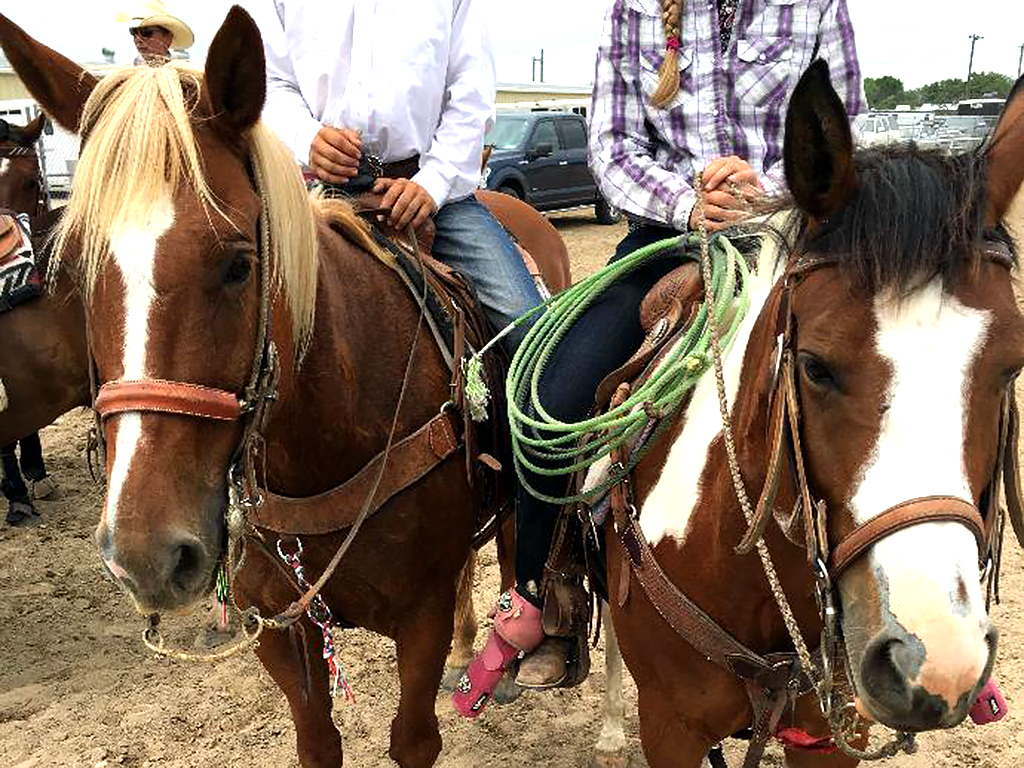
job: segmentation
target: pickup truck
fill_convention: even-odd
[[[569,112],[535,111],[500,111],[484,142],[493,148],[483,172],[480,186],[516,197],[541,211],[551,211],[593,205],[598,223],[613,224],[621,220],[621,212],[607,203],[599,191],[587,164],[587,124],[582,116]]]

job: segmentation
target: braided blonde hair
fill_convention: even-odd
[[[651,103],[657,107],[665,107],[674,99],[680,87],[679,66],[680,29],[683,5],[684,0],[663,0],[662,18],[666,37],[666,53],[659,74],[659,80],[657,88],[651,96]]]

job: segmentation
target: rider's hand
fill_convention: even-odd
[[[376,181],[373,189],[374,193],[385,193],[379,207],[392,209],[387,224],[397,230],[403,230],[411,223],[414,229],[418,229],[426,220],[436,212],[436,206],[430,194],[419,184],[409,179],[393,179],[381,178]]]
[[[358,168],[361,155],[361,139],[359,133],[352,129],[323,126],[317,133],[310,146],[310,168],[320,180],[342,184],[358,174]]]
[[[747,216],[746,203],[731,192],[723,189],[703,193],[704,207],[704,215],[706,219],[706,226],[709,233],[715,233],[732,225]],[[700,225],[701,207],[698,203],[692,209],[689,220],[689,226],[692,231],[698,231]]]
[[[759,192],[763,189],[758,175],[754,168],[745,160],[733,155],[712,160],[704,169],[702,175],[704,190],[710,192],[719,188],[726,182],[731,182],[737,185],[755,187]]]

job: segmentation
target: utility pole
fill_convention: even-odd
[[[1024,63],[1024,44],[1019,45],[1020,52],[1018,66],[1018,71],[1017,76],[1020,77],[1022,72],[1022,63]]]
[[[965,84],[965,99],[970,98],[970,80],[973,70],[973,60],[976,42],[984,38],[985,37],[975,34],[969,36],[971,40],[971,48],[968,73],[967,80]]]
[[[539,62],[539,82],[544,83],[544,49],[541,49],[540,56],[532,58],[532,72],[531,77],[533,82],[537,82],[537,65]]]

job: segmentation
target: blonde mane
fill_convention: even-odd
[[[51,281],[56,275],[69,243],[76,242],[81,246],[75,267],[87,300],[110,252],[110,238],[127,223],[147,220],[155,206],[186,184],[193,190],[210,217],[219,215],[230,222],[222,201],[218,201],[207,183],[192,126],[202,84],[202,73],[185,65],[174,63],[158,67],[129,67],[109,74],[96,85],[84,108],[80,128],[84,140],[69,201],[54,234],[55,243],[50,268]],[[293,155],[268,127],[259,121],[247,134],[250,156],[269,236],[262,255],[271,268],[275,289],[283,292],[291,314],[293,338],[299,350],[306,349],[314,326],[318,270],[318,219],[324,216],[337,223],[347,239],[380,258],[380,253],[367,228],[347,204],[335,202],[328,208],[310,198]]]

